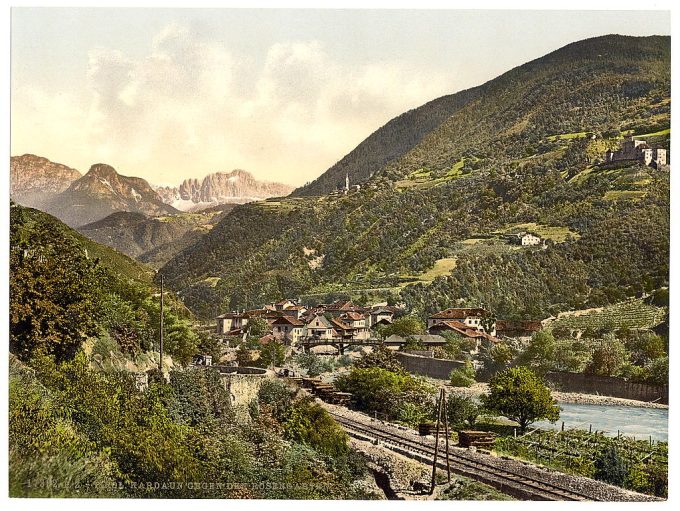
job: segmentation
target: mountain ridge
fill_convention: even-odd
[[[184,250],[159,270],[196,312],[207,317],[217,309],[248,308],[288,296],[346,294],[403,300],[418,313],[452,304],[486,304],[506,318],[537,318],[563,310],[616,301],[621,293],[634,293],[639,280],[653,287],[667,282],[668,173],[640,166],[635,161],[611,170],[601,166],[606,149],[620,146],[623,133],[652,134],[651,144],[667,146],[670,121],[670,38],[607,36],[573,43],[516,68],[480,86],[482,92],[462,102],[452,115],[423,135],[415,145],[375,171],[361,190],[344,194],[302,195],[298,189],[291,197],[238,206],[195,245]],[[527,225],[557,238],[543,249],[519,251],[503,241],[500,233]],[[637,216],[634,226],[627,229],[623,218]],[[328,193],[338,187],[331,180]],[[588,257],[597,252],[600,261]]]
[[[60,163],[52,162],[46,158],[31,154],[25,154],[18,156],[11,156],[10,161],[10,195],[12,199],[29,207],[39,208],[56,195],[67,189],[72,182],[82,177],[81,173],[77,170]]]
[[[214,206],[224,204],[238,204],[271,197],[288,195],[292,191],[293,187],[282,183],[256,180],[251,173],[241,169],[235,169],[229,172],[217,172],[211,173],[200,179],[196,178],[185,179],[178,187],[160,186],[155,188],[164,202],[182,211],[199,211]]]

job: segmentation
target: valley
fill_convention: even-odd
[[[314,180],[300,187],[260,180],[242,169],[187,178],[178,186],[160,186],[97,162],[86,173],[32,154],[10,158],[10,494],[15,497],[254,498],[279,499],[447,499],[654,500],[668,497],[669,289],[671,184],[670,121],[670,38],[608,35],[575,42],[470,89],[439,97],[389,120]],[[430,433],[445,424],[458,472],[452,480],[423,471],[436,444]],[[78,487],[46,488],[41,482],[66,477]],[[189,487],[187,481],[218,481],[220,485]],[[622,400],[647,406],[620,410]]]

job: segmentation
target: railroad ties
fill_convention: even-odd
[[[572,489],[564,488],[548,480],[518,473],[500,466],[498,458],[492,457],[487,461],[468,455],[466,451],[458,450],[450,451],[450,464],[452,472],[484,483],[496,488],[504,493],[523,500],[552,501],[579,501],[598,500],[591,496]],[[336,421],[352,436],[359,439],[378,443],[389,449],[425,464],[431,465],[435,450],[434,446],[420,442],[403,434],[375,424],[369,424],[354,420],[334,412],[330,412]],[[438,452],[437,468],[446,469],[443,452]]]
[[[588,501],[613,500],[606,497],[602,498],[599,491],[565,480],[558,480],[545,474],[519,469],[494,456],[473,452],[463,448],[457,448],[449,451],[451,472],[479,481],[495,488],[506,494],[524,500],[551,501]],[[338,413],[333,409],[328,409],[332,417],[349,435],[358,439],[374,443],[427,465],[431,465],[435,454],[434,445],[398,429],[392,425],[366,417],[367,422],[359,421]],[[327,403],[351,408],[353,394],[337,391],[333,385],[324,382],[319,378],[311,378],[287,377],[292,381]],[[488,449],[492,447],[495,439],[494,433],[471,431],[460,431],[459,436],[459,445]],[[616,501],[631,501],[648,500],[647,496],[626,492],[631,495],[621,495]],[[446,469],[443,449],[437,455],[437,468]],[[421,435],[431,435],[433,425],[423,422]]]
[[[325,383],[319,378],[302,378],[301,383],[302,387],[312,391],[310,392],[324,401],[336,405],[348,407],[351,403],[352,397],[351,393],[337,391],[332,384]]]

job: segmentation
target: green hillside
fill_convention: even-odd
[[[158,290],[152,279],[154,272],[147,267],[107,247],[89,240],[50,215],[36,210],[12,204],[10,210],[10,351],[24,361],[42,355],[53,355],[58,360],[70,359],[87,341],[95,352],[107,358],[111,353],[134,357],[157,348],[158,327],[160,316]],[[164,314],[166,326],[166,352],[182,363],[188,362],[196,350],[197,336],[188,328],[191,314],[172,293],[167,293]]]
[[[99,221],[79,227],[78,231],[94,241],[109,246],[126,255],[157,268],[163,265],[178,253],[194,243],[233,208],[234,204],[227,204],[196,213],[180,213],[152,218],[139,213],[121,211],[114,213]]]
[[[160,269],[192,310],[207,318],[222,309],[249,307],[286,296],[335,294],[402,299],[419,314],[454,303],[485,304],[504,317],[546,317],[559,311],[605,305],[667,284],[669,239],[669,173],[632,164],[606,168],[598,166],[607,147],[618,147],[623,133],[646,134],[667,130],[670,119],[670,38],[662,37],[639,38],[608,36],[575,43],[511,71],[486,84],[407,151],[377,170],[359,193],[280,199],[238,206],[209,233]],[[510,245],[499,235],[522,229],[534,230],[548,241],[545,247],[522,248]]]
[[[439,98],[401,115],[390,121],[371,135],[318,178],[293,192],[292,196],[324,195],[344,186],[347,175],[351,184],[365,183],[374,173],[380,170],[387,164],[402,156],[420,142],[425,135],[437,127],[455,112],[480,95],[480,88],[474,88],[459,93]]]

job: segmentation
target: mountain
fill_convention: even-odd
[[[313,196],[309,187],[291,197],[238,206],[195,244],[181,252],[160,270],[189,307],[206,318],[218,310],[257,306],[289,295],[319,302],[335,294],[362,299],[388,298],[405,301],[408,307],[421,314],[456,304],[476,306],[482,303],[506,319],[540,319],[564,310],[602,306],[667,285],[669,250],[669,172],[630,162],[602,166],[606,149],[619,147],[628,133],[644,139],[652,146],[668,147],[670,134],[670,37],[605,36],[577,42],[516,68],[471,91],[448,97],[441,104],[459,103],[446,118],[429,131],[414,125],[413,145],[399,143],[390,160],[369,169],[366,184],[356,193]],[[537,248],[521,248],[509,242],[510,233],[533,231],[546,242]],[[321,179],[318,190],[333,190],[337,171],[329,170]],[[407,131],[412,114],[399,120]]]
[[[124,211],[139,213],[154,216],[177,213],[176,209],[164,203],[156,191],[142,178],[121,176],[109,165],[100,163],[91,166],[87,174],[73,182],[67,189],[55,196],[45,204],[43,209],[73,227],[80,226],[99,220],[115,212]]]
[[[193,244],[235,206],[227,204],[195,213],[182,213],[157,217],[148,217],[143,214],[134,212],[117,212],[95,222],[79,227],[78,231],[94,241],[111,247],[128,256],[156,267],[160,267],[183,249]]]
[[[55,196],[68,188],[70,184],[81,177],[80,172],[63,164],[52,162],[46,158],[30,154],[26,154],[19,156],[10,157],[10,196],[16,202],[26,206],[39,208]]]
[[[293,188],[287,185],[279,183],[258,181],[247,171],[237,169],[227,173],[219,172],[210,174],[201,180],[193,178],[184,180],[179,187],[157,187],[156,190],[164,202],[182,211],[196,211],[223,204],[238,204],[265,199],[271,197],[288,195]]]
[[[479,96],[482,91],[481,86],[458,93],[445,96],[431,101],[420,107],[409,111],[393,119],[377,130],[318,178],[292,192],[292,196],[324,195],[344,186],[348,176],[351,184],[360,184],[365,182],[388,163],[402,156],[418,144],[425,135],[440,125],[457,111]]]

